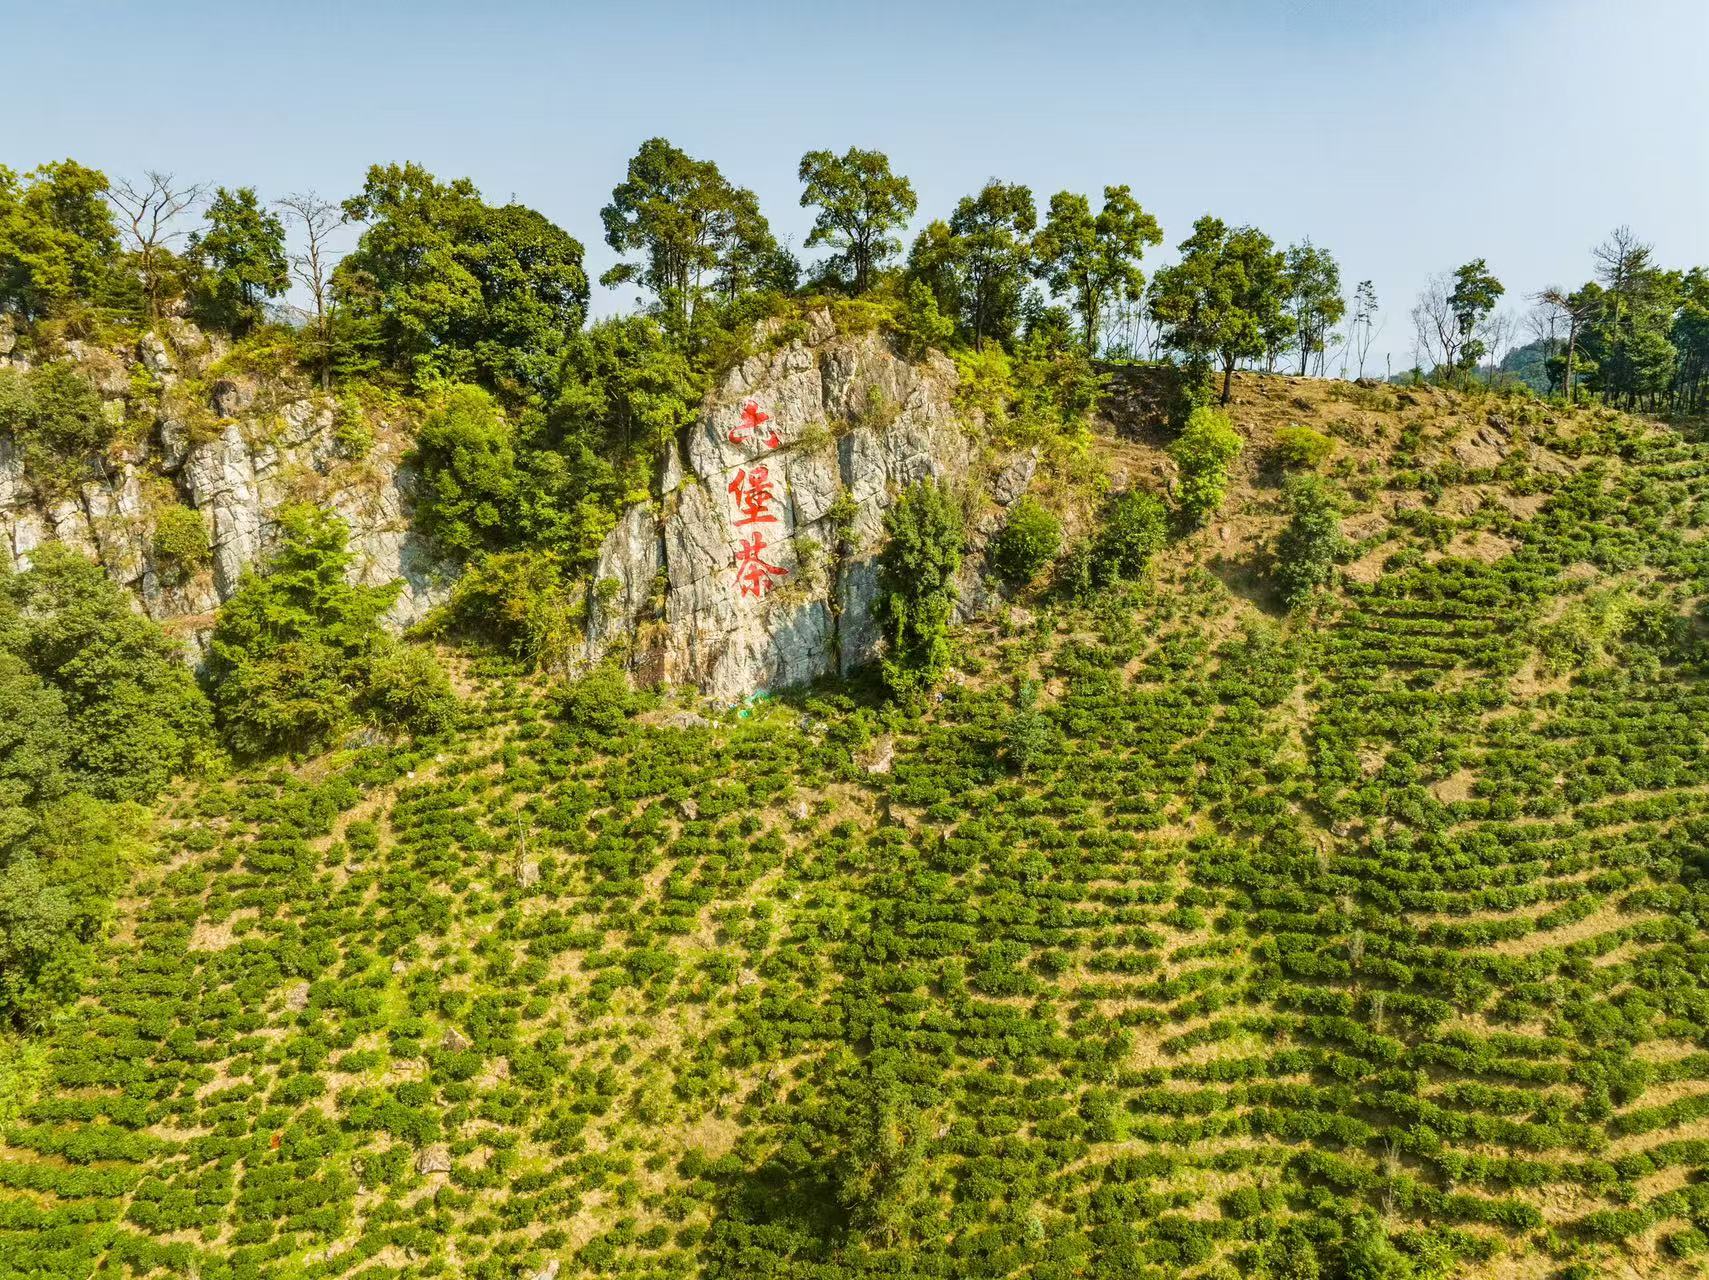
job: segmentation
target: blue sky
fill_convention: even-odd
[[[155,168],[275,195],[310,187],[336,197],[355,191],[369,162],[416,159],[444,177],[470,175],[491,200],[513,197],[541,210],[586,242],[591,275],[610,265],[597,214],[639,141],[661,134],[757,191],[776,231],[802,239],[808,226],[794,171],[803,150],[854,145],[884,149],[919,190],[921,224],[993,176],[1029,183],[1043,205],[1053,191],[1127,182],[1176,244],[1202,212],[1261,226],[1282,243],[1307,235],[1339,256],[1347,283],[1373,277],[1387,318],[1378,346],[1410,364],[1410,303],[1429,273],[1485,256],[1518,307],[1535,288],[1588,275],[1588,249],[1618,223],[1630,223],[1670,266],[1709,262],[1709,4],[1702,0],[1485,0],[1103,3],[630,4],[379,2],[273,4],[0,0],[8,57],[0,161],[17,168],[68,155],[118,174]],[[627,305],[628,293],[595,298],[600,311]]]

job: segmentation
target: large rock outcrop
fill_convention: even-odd
[[[1031,482],[1036,457],[1028,452],[994,456],[956,406],[956,370],[946,357],[907,361],[880,335],[839,333],[828,309],[807,315],[803,332],[761,331],[761,352],[728,373],[684,439],[671,445],[654,499],[630,507],[600,548],[589,595],[585,660],[617,657],[644,680],[690,685],[721,699],[803,682],[869,662],[878,651],[876,555],[887,509],[906,486],[931,476],[950,479],[966,499],[977,542]],[[407,429],[368,421],[372,446],[354,452],[341,434],[334,400],[307,390],[218,376],[221,347],[179,320],[131,352],[73,349],[66,352],[101,389],[116,420],[148,421],[139,443],[112,450],[80,485],[57,491],[33,481],[12,441],[0,434],[0,565],[23,566],[40,543],[55,538],[95,556],[147,613],[199,641],[247,567],[266,553],[282,505],[309,500],[332,508],[350,525],[355,577],[372,584],[404,580],[391,623],[407,627],[446,596],[451,578],[412,529]],[[154,538],[158,512],[172,503],[194,510],[207,528],[207,562],[187,574],[165,557]],[[975,554],[964,565],[960,609],[970,615],[989,603]]]
[[[404,582],[390,621],[401,627],[421,617],[446,592],[446,578],[411,528],[407,435],[370,423],[374,441],[358,458],[340,437],[333,400],[301,388],[259,387],[248,379],[203,377],[224,350],[190,324],[170,321],[167,339],[149,333],[133,354],[69,345],[65,353],[99,388],[114,419],[147,422],[138,442],[111,450],[79,484],[52,485],[32,479],[12,438],[0,433],[0,566],[23,567],[43,541],[58,540],[96,557],[114,580],[134,592],[143,611],[199,640],[219,603],[235,590],[243,570],[267,551],[280,507],[294,501],[314,500],[337,512],[350,527],[354,577],[367,584]],[[155,540],[157,515],[174,503],[194,510],[205,525],[210,550],[205,562],[184,567],[164,553]]]
[[[947,478],[962,488],[976,515],[1015,500],[1032,477],[1032,454],[990,460],[956,410],[954,365],[939,355],[916,364],[900,358],[880,334],[839,335],[828,311],[810,314],[807,334],[748,360],[730,372],[688,434],[685,452],[675,447],[665,464],[658,499],[631,508],[600,549],[590,610],[587,657],[620,656],[644,679],[691,685],[722,699],[848,670],[874,658],[880,639],[874,608],[884,513],[904,487],[928,477]],[[964,613],[983,607],[978,557],[968,557],[960,596]]]

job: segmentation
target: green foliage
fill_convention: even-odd
[[[0,431],[9,431],[17,443],[27,469],[36,480],[53,488],[69,487],[83,477],[94,454],[106,447],[114,436],[114,425],[104,412],[101,394],[85,375],[68,362],[52,362],[24,372],[0,367]]]
[[[929,350],[946,348],[955,331],[955,321],[940,312],[935,295],[923,280],[913,279],[906,282],[904,303],[897,313],[892,328],[898,350],[908,360],[922,360]]]
[[[442,406],[427,417],[416,437],[416,457],[420,472],[417,502],[419,524],[444,552],[463,559],[478,550],[502,545],[516,535],[520,513],[518,464],[512,427],[491,395],[477,386],[453,388]]]
[[[1459,267],[1454,274],[1454,286],[1447,300],[1461,339],[1458,364],[1462,371],[1475,369],[1485,351],[1485,344],[1478,335],[1485,319],[1505,292],[1504,288],[1488,269],[1484,259],[1480,258]]]
[[[188,769],[209,743],[209,711],[177,647],[154,623],[137,615],[126,596],[97,565],[56,543],[37,548],[29,571],[0,580],[0,631],[10,649],[27,660],[34,673],[56,692],[69,722],[64,735],[66,766],[78,786],[105,798],[146,800],[156,795],[171,777]]]
[[[1062,529],[1060,520],[1051,511],[1029,495],[1023,495],[1011,505],[999,530],[992,538],[988,552],[991,563],[1001,577],[1012,585],[1023,586],[1033,583],[1058,555],[1062,546]]]
[[[1013,353],[994,343],[981,348],[963,348],[954,352],[958,375],[957,401],[970,418],[979,419],[989,437],[1009,446],[1037,445],[1065,437],[1072,438],[1083,430],[1104,381],[1077,343],[1062,341],[1064,335],[1043,325],[1016,344]]]
[[[582,324],[589,292],[580,243],[538,213],[521,205],[489,206],[467,178],[444,184],[417,164],[370,167],[362,192],[344,203],[347,217],[368,224],[356,248],[339,262],[331,281],[340,303],[339,334],[346,368],[374,364],[429,382],[439,379],[473,380],[518,394],[543,391],[554,374],[565,345]]]
[[[882,665],[885,682],[893,694],[906,702],[915,699],[931,689],[947,671],[950,659],[948,632],[957,592],[954,580],[966,542],[960,509],[947,485],[931,480],[916,483],[902,493],[885,514],[886,542],[880,556],[878,615],[887,641]]]
[[[1046,222],[1032,241],[1032,251],[1041,274],[1057,294],[1070,296],[1082,322],[1082,341],[1087,354],[1095,353],[1107,307],[1140,299],[1145,278],[1139,266],[1145,247],[1162,243],[1162,231],[1155,218],[1140,207],[1128,186],[1105,186],[1103,206],[1094,217],[1086,196],[1064,191],[1052,197]]]
[[[1315,471],[1328,459],[1335,446],[1334,439],[1308,426],[1293,424],[1278,428],[1275,433],[1273,451],[1277,463],[1285,469]]]
[[[0,165],[0,312],[14,313],[29,322],[78,303],[91,304],[103,295],[113,273],[120,247],[107,200],[108,181],[105,175],[69,160],[43,165],[21,176]]]
[[[398,583],[380,587],[351,586],[346,577],[352,560],[346,526],[333,514],[311,507],[288,507],[279,513],[278,544],[261,571],[249,571],[220,613],[210,641],[207,677],[221,729],[233,751],[242,756],[317,749],[349,725],[358,703],[369,690],[370,664],[382,646],[381,618],[398,595]]]
[[[289,286],[284,226],[278,217],[259,205],[254,188],[243,186],[232,191],[220,186],[206,208],[207,229],[191,236],[187,255],[198,268],[191,294],[193,313],[198,320],[241,337],[263,321],[265,301],[282,295]]]
[[[368,711],[379,724],[398,727],[410,733],[427,736],[444,733],[456,725],[459,701],[448,677],[430,650],[419,646],[390,642],[379,645],[369,664],[364,699]]]
[[[1196,221],[1192,235],[1179,246],[1180,261],[1158,271],[1150,295],[1151,316],[1163,327],[1164,341],[1190,362],[1220,361],[1223,369],[1222,403],[1228,403],[1233,369],[1240,360],[1259,357],[1269,350],[1282,326],[1286,262],[1269,237],[1252,227],[1230,229],[1219,219],[1207,216]]]
[[[587,603],[567,582],[561,560],[551,552],[539,549],[524,549],[478,556],[453,585],[451,598],[434,621],[435,628],[459,635],[482,639],[529,666],[556,669],[563,667],[582,638]]]
[[[933,221],[914,241],[907,264],[908,279],[921,281],[933,292],[940,313],[955,317],[958,333],[978,350],[991,338],[1006,345],[1013,339],[1020,316],[1030,265],[1030,238],[1037,225],[1037,210],[1029,187],[992,180],[976,195],[963,197],[948,221]]]
[[[1117,581],[1137,579],[1144,573],[1152,558],[1164,546],[1167,535],[1167,512],[1158,497],[1140,490],[1129,490],[1113,498],[1105,509],[1100,527],[1091,544],[1089,564],[1090,586],[1103,586]]]
[[[56,973],[55,957],[63,954],[66,942],[72,935],[73,909],[68,891],[50,881],[36,858],[28,855],[14,857],[0,869],[0,1015],[38,1025],[48,1009],[69,999],[76,989],[63,973]]]
[[[1329,335],[1346,313],[1346,300],[1342,293],[1339,266],[1331,254],[1306,240],[1287,249],[1284,262],[1283,289],[1292,342],[1299,356],[1299,372],[1302,377],[1309,373],[1312,356],[1325,353]]]
[[[622,671],[609,664],[602,664],[576,679],[566,682],[558,695],[557,714],[562,722],[586,741],[597,742],[615,737],[622,732],[628,720],[642,705]]]
[[[621,263],[601,276],[601,284],[639,283],[654,294],[656,308],[672,335],[689,336],[706,318],[700,304],[711,294],[729,302],[754,289],[792,290],[797,270],[794,260],[777,243],[752,191],[729,184],[715,163],[692,158],[663,138],[645,140],[628,165],[627,174],[601,212],[607,244],[620,255],[640,251],[643,261]]]
[[[1061,743],[1049,719],[1038,707],[1038,686],[1030,680],[1023,680],[1017,685],[1013,713],[1009,721],[1004,748],[1005,758],[1010,767],[1023,776],[1045,763]]]
[[[152,515],[152,550],[157,563],[171,581],[177,582],[189,577],[208,563],[211,547],[207,526],[199,512],[174,501],[156,508]]]
[[[1330,485],[1314,474],[1290,476],[1284,484],[1283,498],[1289,521],[1277,539],[1275,574],[1282,601],[1290,609],[1299,607],[1332,581],[1336,564],[1346,556],[1347,543],[1340,529],[1340,512]]]
[[[1231,466],[1242,450],[1242,439],[1226,415],[1214,409],[1200,408],[1192,413],[1183,432],[1170,446],[1169,453],[1178,470],[1174,491],[1176,505],[1189,525],[1202,525],[1222,504],[1231,480]]]
[[[818,206],[814,225],[805,242],[808,248],[830,243],[837,251],[825,264],[825,271],[856,295],[866,293],[886,261],[901,249],[900,242],[891,233],[905,226],[917,208],[917,199],[908,178],[893,173],[884,153],[851,147],[840,157],[825,149],[809,152],[800,160],[799,177],[804,186],[800,202],[803,207]]]
[[[0,576],[0,1023],[40,1027],[75,996],[92,941],[135,856],[133,807],[108,801],[152,800],[174,775],[192,768],[210,743],[210,712],[177,648],[154,623],[134,613],[127,598],[97,567],[56,543],[36,547],[29,570]]]

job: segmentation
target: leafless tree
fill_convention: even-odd
[[[1510,348],[1516,328],[1516,319],[1510,311],[1490,312],[1483,323],[1480,340],[1484,343],[1488,360],[1487,380],[1491,386],[1496,385],[1501,372],[1501,362]]]
[[[1353,307],[1347,335],[1347,349],[1357,356],[1357,377],[1363,379],[1365,365],[1376,335],[1381,329],[1375,324],[1379,309],[1373,282],[1368,279],[1359,283],[1355,290]],[[1345,377],[1345,360],[1342,373]]]
[[[159,319],[161,285],[170,244],[185,234],[180,217],[200,201],[207,184],[180,183],[174,174],[150,170],[138,181],[122,179],[113,182],[106,196],[119,215],[121,234],[136,257],[143,286],[147,321],[152,324]]]
[[[1451,275],[1441,273],[1432,276],[1412,310],[1417,350],[1421,353],[1420,364],[1425,357],[1430,359],[1434,370],[1445,368],[1452,370],[1457,368],[1465,339],[1459,327],[1459,319],[1450,300],[1455,281]]]
[[[1545,359],[1553,357],[1558,351],[1563,318],[1557,308],[1539,300],[1534,294],[1534,306],[1526,313],[1525,326],[1533,341],[1542,344]]]
[[[1579,293],[1568,293],[1557,286],[1550,286],[1533,297],[1539,306],[1551,309],[1566,332],[1566,357],[1564,375],[1564,391],[1568,405],[1573,404],[1575,395],[1573,376],[1577,342],[1584,326],[1596,311],[1596,303]]]
[[[330,388],[331,319],[330,276],[333,263],[329,239],[347,220],[341,206],[310,191],[286,196],[276,202],[278,208],[301,229],[302,248],[291,255],[291,272],[310,294],[313,309],[312,322],[322,390]]]

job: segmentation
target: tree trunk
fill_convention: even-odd
[[[1230,403],[1232,375],[1235,364],[1235,358],[1225,358],[1224,365],[1224,376],[1220,402],[1225,405]]]

